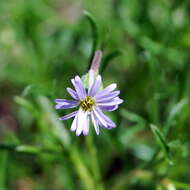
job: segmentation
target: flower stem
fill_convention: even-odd
[[[93,174],[96,184],[96,189],[99,190],[103,190],[105,189],[102,183],[102,178],[98,160],[96,147],[94,146],[93,139],[93,134],[89,134],[86,138],[86,144],[90,154],[91,163],[92,163],[91,165]]]
[[[81,179],[84,186],[84,189],[89,190],[96,190],[95,185],[91,176],[85,165],[83,163],[79,153],[77,149],[73,146],[70,150],[70,158],[73,163],[73,164],[76,169],[76,171]]]

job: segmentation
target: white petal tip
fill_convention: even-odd
[[[119,104],[123,103],[125,101],[121,99],[120,98],[120,103]]]
[[[77,74],[75,77],[75,80],[81,80],[81,79]]]
[[[98,74],[97,79],[101,79],[101,76],[99,75]]]
[[[89,72],[90,74],[94,74],[95,73],[94,70],[90,69]]]
[[[73,79],[71,79],[72,84],[74,85],[75,84],[75,80]]]
[[[76,130],[76,136],[80,136],[82,132],[83,131],[78,131],[78,127]]]
[[[116,88],[117,86],[117,84],[116,83],[112,83],[113,87]]]

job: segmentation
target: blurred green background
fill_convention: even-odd
[[[185,0],[47,0],[0,0],[0,126],[0,190],[72,190],[76,189],[87,190],[190,190],[190,107],[189,103],[190,83],[190,1]],[[70,81],[72,76],[86,74],[95,49],[101,49],[104,54],[100,70],[102,75],[104,84],[117,83],[121,93],[121,98],[125,101],[117,111],[108,114],[117,124],[117,128],[110,130],[101,129],[101,134],[97,137],[91,125],[89,137],[77,137],[69,131],[71,121],[59,122],[58,117],[70,112],[64,110],[57,112],[54,108],[54,98],[68,98],[66,87],[71,86]],[[84,14],[84,10],[90,12]]]

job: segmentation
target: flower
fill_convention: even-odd
[[[55,107],[57,109],[65,109],[79,107],[79,110],[66,115],[60,118],[60,120],[66,120],[74,117],[71,127],[71,131],[76,131],[76,135],[78,136],[82,133],[87,136],[89,132],[89,128],[90,118],[91,118],[93,124],[97,135],[99,135],[99,126],[108,129],[115,128],[116,124],[107,116],[102,112],[106,111],[110,112],[116,110],[120,104],[124,101],[118,97],[121,91],[115,90],[117,84],[112,84],[101,90],[102,82],[101,76],[99,74],[96,78],[94,71],[90,69],[89,74],[88,88],[86,90],[83,83],[79,76],[75,76],[75,78],[71,80],[75,90],[68,88],[67,89],[68,92],[73,99],[73,100],[60,99],[56,99],[55,102],[57,103]]]

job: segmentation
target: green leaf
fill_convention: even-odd
[[[119,139],[122,145],[126,147],[133,147],[137,145],[134,143],[131,144],[130,141],[133,141],[134,137],[135,139],[135,134],[141,131],[145,128],[146,124],[146,122],[144,118],[137,114],[132,112],[125,109],[121,109],[120,112],[121,116],[128,121],[133,122],[128,124],[131,126],[126,130],[121,130],[119,134]],[[124,122],[124,125],[126,125],[126,122]],[[138,141],[135,142],[138,143]]]
[[[146,120],[141,116],[137,114],[132,112],[125,109],[121,109],[120,114],[126,119],[133,122],[137,123],[141,126],[145,126],[146,124]]]
[[[176,187],[180,189],[189,190],[190,188],[190,184],[185,183],[171,180]]]
[[[29,85],[25,87],[22,93],[22,97],[26,97],[31,91],[34,85]]]
[[[189,101],[187,99],[183,99],[180,101],[175,105],[174,106],[171,110],[168,117],[167,121],[166,126],[164,129],[164,133],[167,135],[169,131],[173,125],[176,119],[181,113],[186,106],[189,105]]]
[[[38,111],[37,113],[37,111],[31,102],[22,97],[18,96],[15,96],[14,99],[17,104],[23,107],[29,111],[35,115],[33,116],[37,116]]]
[[[71,142],[70,136],[68,132],[65,128],[63,123],[60,121],[58,116],[53,108],[52,104],[51,103],[48,98],[44,97],[45,96],[41,96],[36,100],[38,101],[42,111],[45,115],[47,120],[48,123],[49,121],[49,125],[50,129],[60,141],[65,148],[68,148]]]
[[[30,145],[20,145],[16,147],[16,151],[18,152],[22,152],[36,154],[40,153],[41,150],[39,150],[41,149]]]
[[[116,50],[112,52],[105,56],[105,58],[103,60],[102,65],[100,71],[101,75],[103,73],[111,61],[115,58],[121,55],[123,53],[119,50]]]
[[[189,102],[187,99],[183,99],[172,108],[170,114],[169,112],[168,122],[172,122],[172,120],[173,120],[180,114],[183,109]]]
[[[170,163],[172,164],[171,160],[170,159],[170,147],[169,147],[164,135],[163,134],[156,125],[152,124],[151,123],[150,127],[157,140],[157,141],[162,149],[165,153],[165,154],[167,157]]]
[[[98,27],[96,23],[94,18],[93,17],[88,11],[84,11],[83,13],[85,17],[86,17],[89,22],[91,27],[92,35],[93,42],[91,54],[90,59],[90,63],[91,63],[92,60],[95,52],[98,47],[98,42],[99,38]],[[89,64],[89,69],[90,67],[90,66]]]
[[[174,140],[168,143],[168,146],[171,148],[175,148],[176,149],[181,147],[182,146],[182,142],[178,139],[176,140]]]

